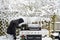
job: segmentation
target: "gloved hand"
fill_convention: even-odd
[[[14,40],[16,40],[16,37],[14,37]]]

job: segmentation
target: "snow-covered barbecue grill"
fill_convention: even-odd
[[[44,36],[48,36],[49,33],[48,30],[45,29],[41,29],[41,26],[39,24],[28,24],[29,30],[22,30],[20,31],[20,36],[24,35],[27,38],[33,37],[34,38],[34,36],[36,36],[37,35],[37,37],[39,37],[38,35],[40,35],[41,40],[45,40],[43,39]],[[34,36],[31,35],[34,35]],[[35,38],[36,38],[36,37]],[[38,39],[39,40],[39,39]]]

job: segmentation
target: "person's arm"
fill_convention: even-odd
[[[17,26],[17,28],[21,28],[21,26]]]

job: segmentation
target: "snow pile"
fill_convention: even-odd
[[[0,40],[12,40],[14,39],[10,36],[6,37],[6,35],[4,36],[0,36]],[[15,40],[19,40],[21,39],[17,39]]]

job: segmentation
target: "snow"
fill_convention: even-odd
[[[9,0],[9,1],[8,0],[4,0],[4,3],[2,3],[2,0],[0,2],[1,3],[0,6],[3,6],[3,8],[2,7],[0,8],[3,11],[3,10],[5,7],[8,7],[8,10],[7,11],[9,10],[11,12],[13,13],[13,11],[15,12],[17,10],[18,13],[21,13],[22,16],[26,15],[25,16],[30,16],[34,14],[35,16],[37,16],[36,10],[38,10],[39,9],[39,11],[37,11],[37,12],[39,12],[40,15],[40,17],[41,15],[53,14],[55,12],[56,14],[58,13],[59,14],[60,12],[59,12],[60,10],[59,9],[60,9],[59,5],[60,5],[60,0],[44,0],[42,1],[42,0]],[[1,5],[1,4],[4,4],[4,5]],[[11,10],[13,10],[11,11]],[[56,12],[55,11],[56,11]],[[12,15],[11,16],[12,16]]]
[[[4,38],[2,37],[4,36],[0,37],[0,40],[11,40],[11,38],[7,39],[8,38]],[[49,37],[49,39],[47,36],[46,38],[42,38],[42,40],[51,40],[53,39]],[[15,40],[19,40],[21,39],[17,39]]]
[[[20,31],[20,35],[18,36],[25,35],[40,35],[44,36],[47,35],[47,37],[49,33],[48,30],[44,29],[43,29],[39,31],[30,31],[28,30],[24,31]]]
[[[11,38],[9,38],[9,39],[4,36],[0,36],[0,40],[11,40]],[[52,38],[48,37],[44,37],[46,38],[42,38],[42,40],[52,40]],[[21,39],[17,39],[15,40],[19,40]]]
[[[8,20],[10,22],[11,20],[16,19],[24,16],[24,19],[25,19],[25,17],[41,17],[42,16],[43,17],[44,15],[47,15],[48,16],[50,14],[50,15],[53,15],[54,11],[57,15],[60,15],[60,7],[59,6],[60,6],[60,0],[44,0],[42,1],[42,0],[10,0],[8,1],[8,0],[4,0],[3,3],[2,0],[0,1],[0,5],[1,7],[0,7],[0,11],[1,11],[0,17],[1,16],[1,19],[5,19],[5,20],[8,19]],[[33,19],[33,18],[30,18],[30,19],[32,19],[33,22],[35,20],[35,21],[38,20],[39,18],[37,18],[37,19],[35,18]],[[8,10],[4,9],[5,7],[8,7]],[[30,20],[28,22],[32,22]],[[18,12],[17,14],[16,12]],[[48,19],[48,20],[50,20]],[[3,5],[2,4],[3,4]],[[3,6],[3,7],[2,7]],[[3,10],[4,10],[4,11]],[[4,13],[3,13],[4,12]],[[57,13],[58,13],[58,14]],[[5,14],[6,14],[6,15]],[[29,18],[28,19],[29,19]],[[42,18],[43,19],[43,18]],[[35,20],[36,19],[36,20]]]
[[[52,33],[53,36],[59,36],[59,33]]]
[[[0,40],[13,40],[12,37],[8,36],[7,38],[6,35],[4,36],[0,36]],[[15,40],[19,40],[21,39],[17,39]]]
[[[48,37],[44,37],[46,38],[42,38],[42,40],[52,40],[52,38]]]
[[[28,27],[40,27],[40,25],[38,24],[28,24]]]
[[[50,21],[50,19],[48,18],[43,17],[44,15],[47,15],[48,16],[50,14],[50,15],[53,15],[53,13],[55,13],[60,16],[60,0],[0,0],[0,11],[1,13],[0,14],[1,21],[2,19],[7,20],[10,23],[11,20],[18,19],[18,18],[23,18],[25,22],[24,23],[31,23],[36,21],[44,21],[44,20]],[[5,40],[5,38],[6,36],[2,36],[0,37],[0,40],[2,40],[2,39]],[[18,13],[15,13],[15,12],[18,12]],[[7,8],[6,10],[5,8]],[[23,17],[23,16],[25,16]],[[42,17],[41,16],[42,16]],[[8,20],[7,19],[8,19]],[[47,39],[47,38],[46,39]],[[7,40],[7,39],[6,40]]]

